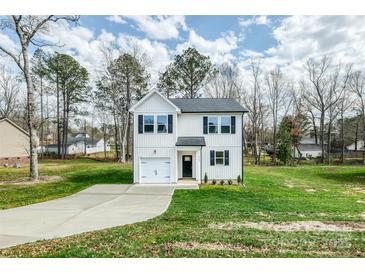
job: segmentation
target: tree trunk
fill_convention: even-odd
[[[40,102],[41,120],[40,136],[41,144],[41,159],[43,159],[44,149],[44,126],[43,103],[43,80],[41,75],[40,80]]]
[[[38,155],[37,157],[38,138],[37,133],[33,122],[35,114],[35,104],[36,106],[35,100],[33,84],[30,71],[29,64],[29,59],[27,47],[23,43],[22,47],[22,51],[24,62],[24,74],[27,86],[27,121],[30,138],[30,149],[29,153],[30,157],[30,176],[32,180],[38,180]]]
[[[103,133],[104,149],[104,159],[105,161],[107,157],[106,146],[106,126],[107,125],[103,124]]]
[[[320,130],[320,135],[321,151],[321,163],[324,163],[325,152],[324,137],[324,112],[322,109],[321,113]]]
[[[119,159],[118,142],[118,129],[116,115],[115,110],[113,110],[113,114],[114,126],[114,133],[115,145],[116,159]]]
[[[341,162],[343,165],[344,161],[345,148],[344,133],[344,121],[343,110],[342,108],[341,115]]]
[[[58,71],[56,77],[56,82],[57,104],[57,154],[58,158],[61,158],[61,140],[60,123],[60,97],[59,84]]]

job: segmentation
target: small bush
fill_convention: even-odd
[[[216,180],[214,178],[212,181],[213,186],[214,185],[216,184]]]
[[[222,185],[224,185],[224,180],[221,180],[220,183]]]
[[[230,178],[230,180],[228,180],[228,184],[231,185],[233,184],[233,182]]]
[[[207,173],[205,173],[204,178],[204,184],[207,184],[208,182],[208,178]]]
[[[241,177],[239,174],[237,177],[237,183],[240,184],[242,182]]]

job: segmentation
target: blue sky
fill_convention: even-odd
[[[244,75],[248,63],[251,58],[261,58],[262,68],[267,70],[279,65],[290,78],[298,78],[303,71],[305,61],[309,58],[319,58],[325,55],[331,56],[336,62],[351,63],[360,66],[365,62],[365,25],[363,16],[208,16],[114,16],[81,16],[79,25],[71,25],[64,22],[60,22],[51,26],[48,33],[44,34],[40,37],[49,42],[63,45],[63,47],[49,47],[45,50],[64,52],[72,55],[84,66],[88,69],[93,77],[97,77],[105,66],[105,49],[110,49],[110,54],[114,57],[123,52],[130,52],[136,48],[144,57],[152,77],[152,82],[156,82],[158,75],[173,59],[176,54],[181,52],[188,47],[194,47],[203,54],[209,56],[214,64],[218,65],[225,63],[236,64]],[[0,45],[15,52],[19,49],[15,36],[8,31],[0,30]],[[0,62],[10,66],[11,62],[4,57],[0,57]]]

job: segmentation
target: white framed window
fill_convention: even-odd
[[[231,117],[229,116],[222,116],[221,119],[220,129],[220,133],[224,133],[222,134],[229,133],[227,134],[231,133]]]
[[[167,133],[168,125],[168,120],[167,115],[157,115],[157,133]]]
[[[212,117],[208,117],[208,130],[209,134],[214,134],[218,133],[218,117],[216,117],[210,116]]]
[[[143,116],[144,120],[143,120],[144,122],[144,133],[154,133],[154,116],[152,115],[145,115]]]
[[[215,164],[218,165],[223,165],[224,163],[224,151],[215,151]]]

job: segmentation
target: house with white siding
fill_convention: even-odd
[[[238,176],[243,177],[243,114],[248,111],[233,99],[224,99],[202,98],[191,99],[167,98],[157,91],[152,91],[135,104],[130,110],[134,115],[134,156],[133,163],[135,183],[177,183],[183,180],[193,181],[200,183],[206,173],[209,180],[235,180]]]

